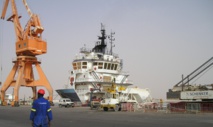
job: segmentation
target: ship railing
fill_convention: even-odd
[[[83,53],[91,53],[93,51],[91,50],[93,49],[89,48],[82,47],[81,49],[80,47],[80,52]],[[112,55],[116,58],[120,57],[119,56],[119,55],[115,53],[111,53],[110,51],[105,51],[105,54],[108,55]]]
[[[82,53],[88,53],[92,52],[92,49],[83,47],[80,49],[81,54]]]
[[[123,84],[127,83],[130,84],[134,84],[133,80],[128,80],[124,83]]]
[[[112,83],[112,80],[102,79],[96,80],[93,78],[79,78],[74,81],[79,82],[101,82]],[[131,80],[127,80],[127,81],[122,84],[128,83],[131,84],[134,82]],[[120,83],[120,80],[116,80],[116,83]]]
[[[101,79],[97,80],[93,78],[79,78],[74,81],[79,82],[88,82],[86,81],[91,82],[113,82],[110,80],[105,80]]]
[[[115,53],[111,53],[110,51],[106,51],[105,54],[107,55],[111,55],[115,57],[116,58],[120,57],[119,56],[119,55]]]
[[[120,74],[123,75],[129,75],[129,72],[125,71],[121,71]]]
[[[83,54],[77,54],[75,57],[75,59],[79,59],[77,60],[84,59],[99,59],[96,55],[87,57]],[[90,53],[92,51],[85,52],[87,51],[83,52],[80,53]]]

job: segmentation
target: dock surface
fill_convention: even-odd
[[[57,105],[52,107],[53,116],[53,120],[50,127],[191,127],[202,127],[200,126],[207,127],[213,127],[213,114],[211,113],[184,114],[166,113],[159,113],[153,112],[145,113],[140,111],[136,112],[118,112],[110,111],[106,112],[101,110],[90,110],[90,108],[86,107],[63,108],[59,108]],[[29,118],[31,106],[9,107],[11,106],[0,106],[0,127],[31,127],[31,122]]]

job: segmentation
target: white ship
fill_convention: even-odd
[[[91,90],[94,94],[93,99],[101,99],[106,91],[112,85],[112,81],[114,80],[117,86],[127,87],[134,84],[128,81],[128,78],[129,74],[122,71],[123,64],[122,59],[120,59],[118,55],[113,53],[112,49],[113,47],[113,41],[115,40],[113,37],[114,33],[112,33],[108,37],[105,32],[106,32],[104,27],[105,26],[101,25],[101,36],[98,36],[99,41],[96,42],[95,47],[91,49],[87,49],[86,47],[81,48],[79,53],[73,61],[72,63],[73,69],[71,72],[70,81],[70,88],[64,89],[60,89],[56,90],[59,95],[64,98],[69,98],[73,101],[75,102],[79,102],[83,105],[87,105],[89,102],[91,97],[90,96]],[[110,49],[108,52],[107,47],[107,39],[111,45],[110,44]],[[146,95],[144,96],[147,96],[147,92]]]

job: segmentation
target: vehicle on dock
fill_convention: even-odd
[[[91,110],[96,109],[98,110],[100,106],[100,104],[101,98],[99,97],[102,97],[105,93],[106,92],[102,92],[98,89],[95,89],[91,88],[90,91],[89,95],[90,93],[90,101],[89,105],[91,109]],[[97,92],[98,91],[100,92]]]
[[[138,102],[136,98],[134,97],[133,99],[133,95],[130,92],[131,89],[127,89],[126,87],[120,86],[118,87],[113,81],[111,88],[108,88],[107,93],[106,91],[105,97],[101,102],[100,107],[103,108],[104,111],[108,111],[109,109],[113,109],[115,111],[121,111],[123,107],[124,108],[126,109],[127,105],[131,105],[129,106],[132,110],[134,105],[135,106]],[[124,92],[127,91],[129,92]]]
[[[91,110],[94,109],[99,109],[100,105],[100,101],[98,100],[93,100],[90,102],[90,106]]]
[[[59,101],[59,107],[64,107],[62,106],[67,107],[74,107],[74,102],[73,102],[68,98],[61,98]]]

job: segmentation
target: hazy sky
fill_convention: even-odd
[[[108,35],[111,31],[115,32],[115,44],[114,53],[117,53],[124,62],[124,66],[123,71],[130,73],[129,80],[133,81],[135,86],[142,88],[149,88],[154,98],[166,98],[166,92],[181,80],[181,74],[187,75],[203,63],[213,56],[213,0],[60,0],[27,0],[32,11],[40,16],[42,25],[46,29],[43,33],[43,39],[47,40],[48,48],[47,54],[37,57],[42,60],[41,66],[54,90],[54,95],[56,89],[63,88],[68,82],[69,72],[72,68],[72,62],[81,47],[85,44],[89,48],[93,48],[97,40],[97,36],[100,35],[100,24],[104,23]],[[13,24],[4,20],[0,20],[0,62],[2,69],[0,76],[2,82],[4,82],[13,66],[12,61],[16,57],[15,52],[15,34]],[[213,83],[213,69],[210,69],[207,73],[192,83],[199,84],[209,84]],[[29,18],[23,5],[21,0],[16,0],[18,11],[22,16],[21,21],[23,28]],[[20,93],[20,98],[31,95],[31,89],[21,88]],[[11,7],[9,6],[6,18],[11,15]],[[0,13],[2,10],[3,0],[0,0]],[[12,93],[11,89],[6,93]]]

